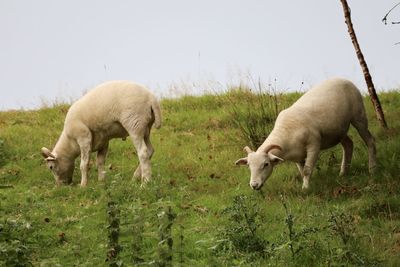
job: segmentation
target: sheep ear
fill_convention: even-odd
[[[56,156],[52,153],[51,152],[50,150],[45,147],[42,147],[41,149],[41,153],[44,158],[49,161],[52,160],[56,160]]]
[[[236,165],[247,165],[248,163],[247,157],[243,158],[242,158],[236,161],[235,164]]]
[[[271,153],[268,153],[268,155],[270,159],[271,162],[275,164],[276,164],[280,163],[284,161],[282,158],[276,156]]]

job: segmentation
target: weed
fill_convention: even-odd
[[[337,247],[333,247],[331,251],[331,257],[332,262],[346,262],[350,265],[363,266],[379,266],[381,262],[371,256],[367,256],[363,252],[357,239],[356,232],[356,228],[354,222],[354,217],[348,214],[341,212],[331,212],[329,220],[329,224],[328,228],[332,231],[332,237],[339,236],[341,241],[342,245]]]
[[[174,214],[170,205],[164,210],[162,210],[157,214],[159,223],[158,234],[159,234],[158,253],[159,257],[158,262],[158,266],[163,267],[167,267],[172,266],[173,250],[172,251],[173,246],[172,229],[173,223],[176,217],[175,212]]]
[[[113,201],[109,201],[107,204],[108,232],[108,244],[107,259],[106,259],[109,263],[109,267],[121,266],[122,262],[118,260],[118,255],[122,248],[119,244],[120,221],[119,215],[120,213],[117,203]]]
[[[179,264],[180,266],[184,266],[184,252],[185,248],[184,237],[184,226],[182,225],[180,225],[179,238],[179,251],[178,249]]]
[[[306,238],[308,234],[313,233],[315,233],[319,231],[319,229],[314,227],[306,227],[301,230],[297,232],[294,228],[295,220],[294,221],[294,216],[290,211],[288,207],[286,199],[282,193],[280,197],[280,198],[285,211],[286,216],[285,220],[285,224],[287,227],[288,232],[287,233],[287,237],[288,239],[286,243],[290,250],[293,260],[299,252],[303,249],[304,249],[304,245],[302,243],[302,239]]]
[[[335,213],[331,212],[331,215],[329,221],[330,225],[330,229],[333,231],[334,235],[338,235],[341,239],[344,245],[347,245],[349,241],[352,237],[354,234],[355,228],[352,217],[344,213]]]
[[[132,237],[132,260],[134,264],[138,264],[143,263],[144,259],[142,255],[143,251],[142,250],[143,243],[144,221],[145,221],[143,209],[136,209],[134,212],[133,216]]]
[[[244,253],[248,254],[252,254],[255,256],[268,257],[267,245],[270,244],[261,235],[258,231],[263,220],[259,207],[256,201],[244,195],[239,195],[234,197],[232,205],[224,209],[221,213],[228,216],[228,223],[224,228],[220,234],[220,238],[222,241],[219,248],[223,251],[232,253],[236,257]]]
[[[29,237],[32,232],[32,225],[28,222],[13,220],[4,220],[3,223],[0,223],[0,266],[32,266],[30,259],[31,251],[32,253],[30,246],[32,242]]]

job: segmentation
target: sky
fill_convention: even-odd
[[[260,80],[264,84],[270,84],[282,91],[302,91],[323,80],[332,77],[343,77],[352,80],[362,91],[366,92],[365,82],[344,22],[342,7],[340,1],[305,0],[301,1],[243,0],[114,0],[34,0],[0,0],[0,110],[19,109],[33,109],[60,102],[71,102],[98,84],[110,80],[131,80],[145,85],[159,97],[174,97],[183,93],[199,94],[205,92],[215,92],[237,84]],[[396,4],[398,0],[367,1],[363,0],[348,0],[356,33],[378,91],[400,88],[400,43],[400,25],[384,25],[381,20],[388,10]],[[388,21],[400,21],[400,6],[389,15]]]

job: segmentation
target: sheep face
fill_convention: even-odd
[[[52,172],[55,179],[57,185],[66,184],[70,184],[72,181],[72,177],[74,169],[74,161],[72,161],[66,158],[62,157],[57,157],[53,154],[47,149],[46,148],[42,148],[42,156],[45,158],[47,166],[51,172]]]
[[[269,177],[272,173],[273,169],[275,165],[283,160],[276,156],[271,153],[267,153],[263,151],[259,151],[253,152],[247,147],[245,147],[244,151],[248,152],[248,156],[240,159],[236,161],[235,165],[248,165],[250,170],[251,175],[250,180],[250,187],[255,190],[260,190],[265,182]]]

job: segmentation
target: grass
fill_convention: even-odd
[[[152,141],[156,151],[153,158],[153,180],[144,188],[131,178],[137,163],[136,154],[130,141],[112,140],[107,161],[108,170],[106,183],[98,182],[93,156],[88,188],[79,188],[80,172],[75,170],[73,186],[57,187],[40,154],[40,147],[54,145],[61,131],[68,105],[60,105],[35,111],[12,111],[0,113],[0,265],[11,266],[32,264],[36,266],[130,266],[139,265],[162,266],[286,266],[400,265],[400,190],[399,176],[400,164],[400,93],[393,91],[379,94],[391,130],[383,131],[375,119],[369,99],[365,99],[371,130],[377,141],[379,167],[375,176],[368,175],[366,147],[353,129],[349,132],[356,144],[349,176],[338,177],[341,154],[340,146],[322,153],[310,182],[311,192],[301,192],[301,182],[297,178],[297,170],[294,164],[286,163],[278,166],[260,193],[252,191],[248,185],[249,169],[234,166],[235,160],[243,156],[242,148],[249,144],[232,118],[232,100],[238,106],[246,96],[239,92],[221,95],[187,96],[177,99],[162,100],[163,128],[152,131]],[[298,94],[280,95],[283,104],[288,105],[297,99]],[[111,246],[120,248],[115,257],[110,257]],[[109,239],[113,231],[118,233],[118,239]],[[254,242],[248,242],[249,230]],[[114,211],[110,213],[110,202]]]

